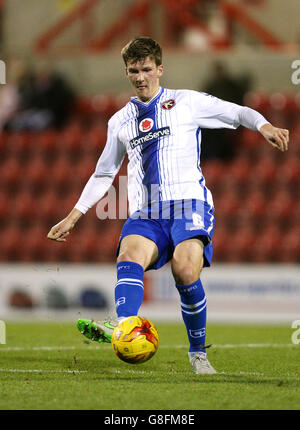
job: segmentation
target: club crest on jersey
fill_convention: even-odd
[[[169,99],[171,100],[168,100],[162,103],[161,105],[163,109],[168,110],[174,107],[175,103],[175,100],[173,99]]]
[[[139,125],[139,130],[142,132],[147,132],[151,130],[153,128],[154,122],[151,118],[146,118],[142,120]]]

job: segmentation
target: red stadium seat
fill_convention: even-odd
[[[42,132],[35,135],[35,153],[43,157],[47,162],[52,161],[57,157],[60,145],[60,133],[54,130],[46,130]]]
[[[23,187],[25,187],[33,193],[39,193],[45,189],[48,185],[51,180],[49,173],[49,169],[45,161],[41,157],[37,156],[26,164],[23,170],[23,176],[22,183]]]
[[[44,261],[50,263],[70,262],[70,260],[68,257],[68,248],[71,244],[68,242],[58,242],[50,240],[48,240],[48,244],[45,253]]]
[[[34,149],[34,143],[33,134],[26,132],[22,132],[18,133],[12,133],[7,135],[7,150],[9,155],[16,158],[23,160],[30,158]]]
[[[247,93],[244,97],[244,104],[258,111],[263,114],[265,114],[269,108],[269,101],[270,103],[269,95],[261,91],[252,91]]]
[[[118,107],[117,106],[116,99],[113,95],[103,94],[99,94],[101,95],[97,95],[92,98],[92,107],[95,113],[101,117],[104,121],[106,121],[117,111]]]
[[[61,193],[65,193],[68,189],[72,187],[72,183],[73,179],[74,171],[70,162],[67,157],[60,156],[50,168],[48,172],[49,178],[52,178],[49,181],[49,186],[51,183],[51,187],[53,187],[57,194]]]
[[[271,225],[262,230],[256,237],[255,242],[252,249],[252,261],[258,263],[263,263],[280,262],[281,244],[284,236],[282,237],[280,229],[276,226]]]
[[[7,133],[1,132],[0,130],[0,159],[3,160],[8,154],[8,137]]]
[[[269,95],[269,107],[271,110],[280,111],[284,111],[287,106],[288,102],[288,98],[286,94],[280,92],[276,92]]]
[[[59,145],[59,149],[60,153],[70,159],[75,159],[81,156],[82,150],[82,141],[81,128],[76,124],[72,124],[62,130],[60,134]]]
[[[273,186],[274,182],[274,178],[276,177],[278,166],[272,158],[268,157],[260,157],[257,162],[253,166],[251,170],[251,174],[249,176],[249,181],[252,185],[261,188],[263,187],[270,191],[270,186]]]
[[[75,116],[80,118],[88,116],[90,116],[92,112],[91,98],[90,97],[86,97],[82,96],[76,101],[76,104],[74,108],[75,112]]]
[[[48,228],[44,227],[39,224],[37,224],[26,230],[26,234],[24,234],[24,240],[21,249],[20,257],[21,261],[26,262],[34,261],[41,262],[45,261],[45,258],[47,253],[47,249],[50,241],[47,238]]]
[[[76,190],[68,193],[66,196],[62,197],[57,196],[57,201],[60,207],[60,211],[63,217],[65,217],[73,208],[79,199],[81,190],[78,193]]]
[[[74,190],[77,190],[78,194],[80,194],[83,188],[88,180],[95,170],[97,162],[97,159],[91,154],[86,154],[81,160],[81,161],[72,168],[72,182]]]
[[[250,152],[249,151],[253,152],[257,149],[259,140],[259,137],[255,131],[248,129],[245,128],[241,130],[241,145],[240,152],[244,154],[246,150],[248,154]]]
[[[266,216],[267,216],[269,222],[273,223],[277,223],[277,224],[281,222],[286,225],[288,224],[289,220],[292,216],[294,208],[294,202],[292,197],[288,189],[283,189],[275,193],[270,201],[267,206]]]
[[[16,189],[20,188],[21,183],[24,178],[24,174],[22,168],[20,164],[16,159],[12,158],[8,158],[2,166],[1,168],[0,181],[0,185],[2,190],[9,193],[13,193]]]
[[[256,233],[254,229],[250,226],[245,226],[240,228],[232,234],[230,236],[230,242],[229,240],[230,245],[227,250],[227,261],[234,263],[238,263],[251,262],[252,258],[253,249],[256,239]]]
[[[252,217],[260,217],[264,215],[266,210],[267,202],[266,195],[265,197],[264,193],[259,190],[254,190],[250,192],[249,193],[242,205],[243,209],[242,210],[246,212]]]
[[[228,249],[230,246],[230,233],[224,228],[220,225],[219,225],[215,232],[213,240],[213,250],[214,248],[213,260],[218,262],[221,261],[227,261],[227,253]]]
[[[236,194],[230,193],[223,193],[219,199],[215,199],[216,219],[221,221],[222,222],[228,223],[231,219],[233,221],[237,215],[241,207],[241,204],[240,199]]]
[[[212,160],[205,162],[202,167],[202,169],[207,187],[213,192],[217,192],[221,184],[224,174],[226,171],[226,169],[224,165],[221,161],[217,160]]]
[[[2,228],[4,227],[6,223],[8,223],[11,217],[12,211],[11,206],[12,208],[12,199],[8,196],[3,195],[5,194],[0,193],[0,221]]]
[[[232,194],[236,196],[244,196],[249,184],[249,173],[251,166],[249,160],[242,156],[241,156],[229,163],[224,164],[224,172],[221,178],[217,188],[218,192],[223,196],[225,194]]]
[[[26,190],[23,190],[16,195],[12,204],[12,212],[11,216],[14,220],[18,221],[20,225],[24,225],[32,223],[35,221],[37,211],[36,202],[32,194]]]
[[[70,259],[74,262],[77,261],[82,262],[86,262],[90,263],[99,261],[99,249],[98,242],[99,238],[94,228],[86,226],[79,232],[75,232],[76,236],[70,253],[71,255]]]
[[[239,228],[244,228],[248,226],[251,226],[259,231],[266,223],[265,215],[267,208],[267,199],[263,192],[258,190],[253,190],[248,192],[245,197],[241,202],[240,210],[236,214],[235,221],[235,225]]]
[[[50,227],[58,222],[64,216],[67,214],[62,214],[62,208],[61,203],[58,198],[56,194],[52,189],[39,197],[36,203],[36,207],[38,208],[37,215],[37,220],[46,224]]]
[[[285,263],[300,263],[300,226],[298,225],[289,230],[284,236],[282,240],[281,245],[280,262]]]
[[[286,94],[279,92],[277,92],[269,95],[269,112],[267,113],[267,117],[269,121],[277,127],[286,128],[287,124],[287,120],[286,117],[287,115],[286,110],[288,106],[288,98]]]
[[[82,151],[86,153],[91,153],[95,157],[99,157],[106,143],[107,131],[107,126],[105,125],[98,124],[89,128],[89,129],[82,133],[81,137],[81,141]]]
[[[0,133],[0,154],[1,160],[0,185],[7,195],[0,195],[0,223],[6,227],[0,232],[2,247],[0,251],[1,261],[98,262],[115,262],[115,250],[123,222],[116,220],[98,221],[94,208],[86,215],[84,222],[78,224],[65,243],[57,243],[49,240],[45,237],[50,228],[67,215],[75,205],[86,182],[95,169],[97,161],[106,143],[107,119],[129,99],[128,94],[119,96],[103,95],[83,100],[66,127],[61,130],[47,130],[37,133]],[[212,191],[216,208],[216,231],[214,237],[214,261],[227,262],[286,262],[300,263],[300,202],[298,197],[300,192],[300,127],[298,123],[300,108],[300,96],[281,93],[269,95],[254,91],[245,97],[245,104],[259,111],[277,126],[290,129],[290,144],[288,153],[282,154],[267,144],[259,133],[246,129],[241,130],[241,140],[236,158],[231,161],[212,160],[204,161],[201,166],[208,188]],[[127,174],[127,160],[125,160],[115,182],[118,187],[118,176]]]
[[[0,233],[1,246],[0,249],[0,261],[5,262],[15,262],[20,260],[20,254],[22,245],[23,237],[23,231],[19,228],[17,224],[12,223],[12,224],[8,226],[5,230]]]
[[[289,157],[299,157],[300,153],[300,126],[299,128],[295,127],[295,128],[291,130],[290,135],[290,140],[289,144],[288,153]]]
[[[287,156],[287,157],[283,163],[282,163],[278,169],[276,177],[277,183],[281,185],[290,186],[299,184],[300,178],[300,162],[299,158],[295,157],[291,157]]]
[[[290,219],[290,225],[292,226],[296,226],[300,225],[300,201],[296,196],[296,199],[294,200],[292,208],[289,219]]]

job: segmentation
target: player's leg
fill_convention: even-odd
[[[192,238],[181,242],[176,246],[171,263],[172,272],[176,283],[176,287],[180,295],[182,316],[185,323],[190,344],[189,352],[201,351],[205,353],[206,321],[206,296],[200,278],[200,274],[204,263],[203,250],[204,246],[202,241],[198,238]]]
[[[195,237],[181,242],[176,246],[171,263],[172,271],[181,300],[181,305],[182,317],[185,324],[190,345],[189,348],[189,357],[193,370],[197,373],[215,373],[215,371],[207,360],[205,347],[206,329],[206,298],[202,283],[200,279],[200,274],[204,264],[204,245],[201,239]]]
[[[178,244],[175,248],[171,262],[171,266],[173,275],[176,283],[184,285],[188,285],[198,280],[204,263],[203,249],[204,247],[203,243],[201,239],[197,237],[193,237],[183,241]]]
[[[139,309],[142,303],[144,294],[143,280],[144,270],[155,262],[158,256],[158,248],[154,241],[146,237],[135,234],[130,234],[123,237],[118,248],[117,269],[117,283],[115,287],[115,299],[117,316],[119,320],[128,316],[137,315]],[[81,319],[77,321],[77,326],[81,333],[85,335],[89,339],[100,342],[110,342],[113,331],[118,321],[114,320],[93,321]]]
[[[143,279],[144,271],[156,261],[158,257],[158,248],[154,241],[140,235],[133,234],[123,237],[120,245],[118,258],[117,259],[117,283],[115,289],[115,296],[116,312],[119,319],[130,316],[137,315],[143,300],[144,292]]]

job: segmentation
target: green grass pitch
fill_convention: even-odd
[[[292,329],[288,326],[256,326],[208,325],[207,343],[214,344],[208,351],[209,360],[219,373],[215,375],[196,375],[191,372],[187,356],[187,338],[183,324],[156,323],[160,336],[160,345],[157,353],[149,362],[137,365],[130,365],[119,360],[114,354],[109,344],[96,344],[85,339],[77,330],[75,323],[16,323],[8,322],[6,326],[7,340],[5,345],[0,345],[0,410],[72,410],[240,410],[295,410],[300,408],[300,345],[293,345],[291,341]]]

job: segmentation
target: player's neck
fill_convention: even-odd
[[[150,97],[148,98],[150,99],[144,100],[142,99],[137,96],[137,100],[145,104],[147,104],[151,103],[152,100],[157,96],[161,89],[160,85],[155,91],[153,95]]]

